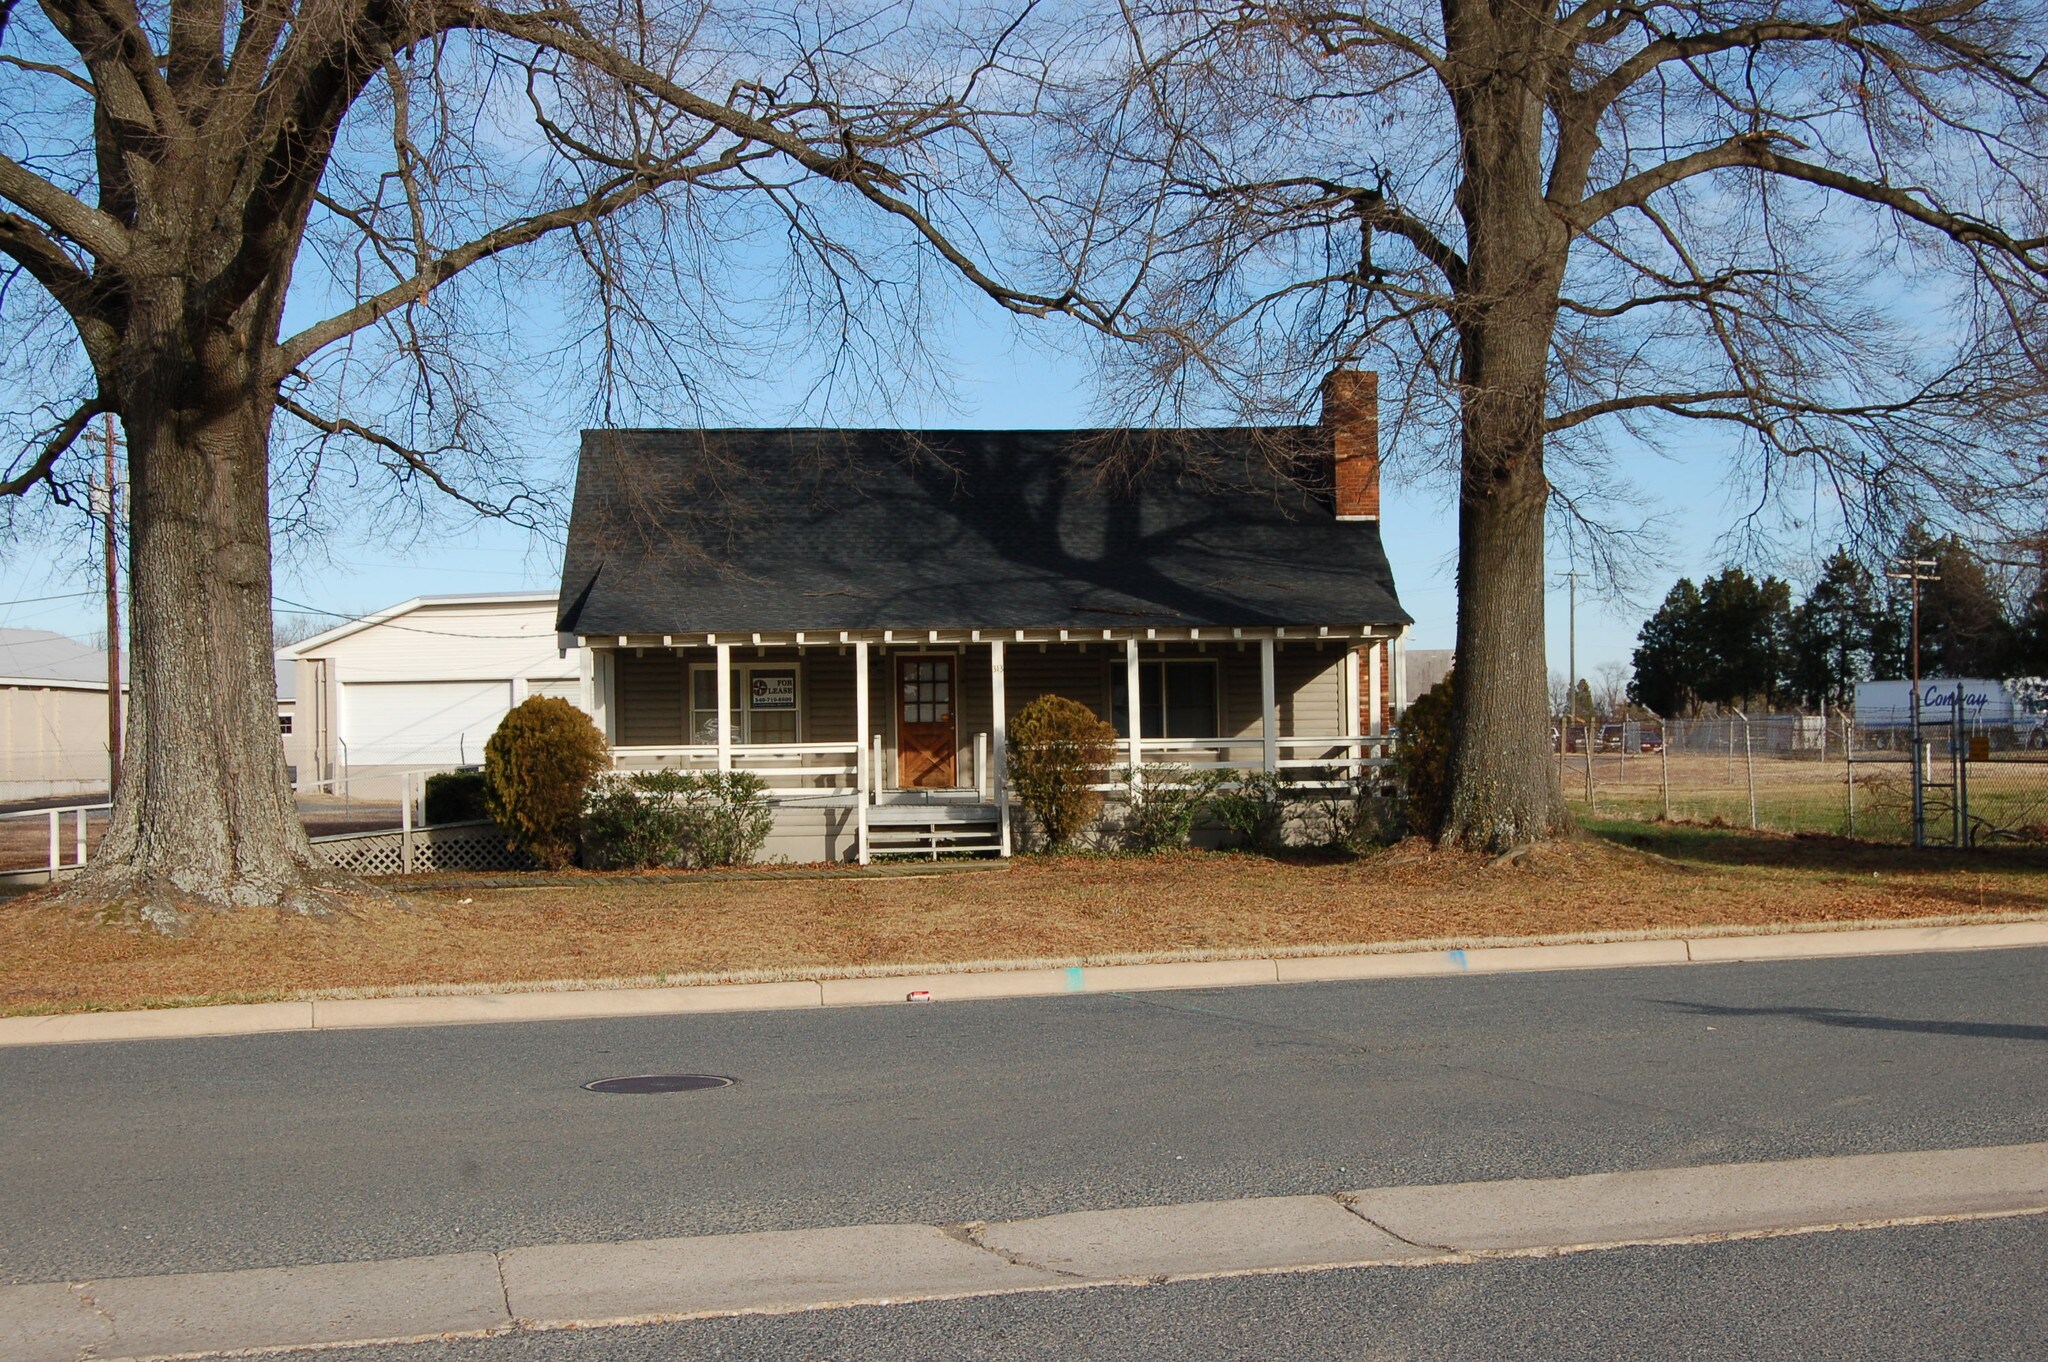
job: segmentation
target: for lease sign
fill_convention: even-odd
[[[796,708],[796,680],[793,673],[757,673],[750,676],[750,707],[757,710],[784,710]]]

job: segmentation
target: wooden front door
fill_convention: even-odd
[[[956,682],[956,659],[949,656],[906,656],[898,659],[897,688],[898,785],[902,788],[951,788],[957,785]]]

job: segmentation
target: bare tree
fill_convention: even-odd
[[[1399,402],[1384,423],[1396,459],[1434,448],[1458,486],[1460,599],[1448,843],[1498,850],[1558,833],[1568,821],[1545,750],[1544,563],[1547,525],[1572,538],[1574,552],[1611,552],[1632,527],[1604,523],[1597,493],[1616,480],[1617,451],[1716,424],[1741,437],[1729,480],[1763,529],[1832,498],[1849,526],[1879,544],[1909,518],[1994,520],[2042,488],[2048,342],[2048,18],[2036,0],[1931,0],[1894,7],[1863,0],[1401,0],[1324,7],[1282,0],[1122,0],[1096,67],[1109,74],[1071,109],[1064,166],[1094,295],[1124,300],[1116,323],[1141,344],[1112,355],[1133,408],[1211,404],[1250,415],[1304,409],[1333,365],[1388,368]]]
[[[1625,717],[1631,672],[1628,664],[1612,660],[1599,664],[1595,670],[1598,680],[1596,695],[1600,714],[1609,720]]]
[[[785,370],[791,382],[861,381],[916,335],[924,276],[938,270],[1023,313],[1071,305],[1004,287],[975,263],[984,243],[951,194],[976,176],[1001,181],[1003,159],[976,129],[975,103],[1018,76],[1002,37],[913,28],[900,5],[856,13],[818,7],[509,0],[149,0],[0,0],[0,282],[15,430],[35,433],[0,476],[0,497],[75,495],[69,453],[89,420],[110,411],[125,427],[130,463],[134,685],[124,778],[105,843],[76,892],[172,926],[190,906],[276,905],[323,913],[358,889],[317,863],[293,814],[272,709],[272,526],[309,513],[311,488],[379,475],[401,500],[453,496],[484,512],[537,522],[549,515],[488,422],[489,400],[509,386],[503,344],[535,329],[571,337],[511,380],[590,374],[606,416],[652,386],[701,405],[725,366]],[[272,445],[276,412],[310,438]],[[807,378],[789,356],[792,343],[823,358]]]

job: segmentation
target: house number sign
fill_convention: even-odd
[[[794,675],[769,675],[755,674],[750,679],[750,706],[757,710],[796,709],[796,684]]]

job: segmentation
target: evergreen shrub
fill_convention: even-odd
[[[750,864],[772,832],[773,818],[766,782],[752,772],[706,773],[654,770],[614,776],[597,782],[589,793],[585,826],[587,853],[592,863],[609,868],[712,868]]]
[[[751,864],[773,829],[773,813],[765,780],[751,772],[735,772],[694,774],[695,785],[687,798],[688,822],[686,840],[692,865],[710,868]]]
[[[536,695],[511,710],[485,745],[486,809],[505,834],[512,849],[523,850],[546,869],[561,869],[575,862],[587,791],[593,779],[610,764],[607,744],[587,714],[566,700]]]
[[[423,820],[429,825],[481,821],[488,817],[485,773],[481,770],[465,770],[431,774],[424,783]]]
[[[1021,805],[1037,823],[1050,849],[1069,847],[1093,821],[1101,809],[1101,795],[1090,787],[1101,782],[1115,758],[1116,730],[1081,703],[1060,695],[1045,695],[1027,704],[1011,722],[1007,740],[1009,785]]]
[[[594,782],[588,794],[584,827],[586,858],[597,868],[656,869],[684,865],[687,818],[683,802],[691,777],[672,770],[651,770],[611,776]]]
[[[1217,787],[1217,773],[1196,770],[1176,764],[1149,764],[1140,768],[1124,767],[1126,816],[1120,833],[1128,849],[1145,854],[1188,846],[1194,826]]]
[[[1406,827],[1409,832],[1435,840],[1447,819],[1450,780],[1449,763],[1452,701],[1455,669],[1410,705],[1397,722],[1394,771],[1402,787]]]
[[[1295,794],[1294,783],[1284,775],[1255,772],[1240,774],[1227,785],[1219,787],[1208,799],[1207,806],[1212,817],[1237,836],[1242,846],[1263,850],[1276,850],[1284,844],[1287,815]]]

